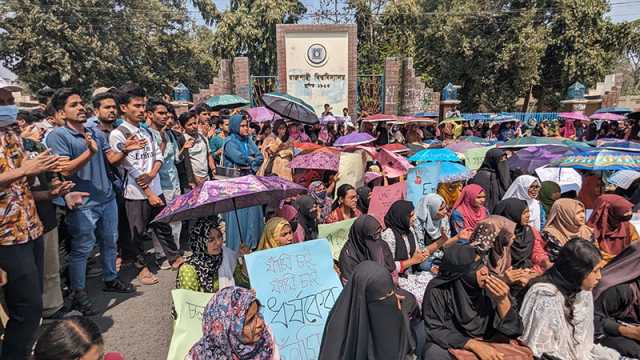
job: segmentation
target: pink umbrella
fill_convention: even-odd
[[[573,112],[563,112],[559,113],[559,116],[566,119],[571,119],[576,120],[587,121],[590,119],[586,115],[580,112],[575,111]]]
[[[407,159],[399,155],[385,149],[381,148],[376,157],[376,159],[381,165],[386,176],[390,178],[396,178],[407,174],[408,170],[415,166],[411,165]]]
[[[339,153],[327,151],[315,151],[313,152],[297,156],[290,162],[289,167],[292,169],[314,169],[336,171],[338,170],[339,162]]]
[[[593,120],[600,120],[617,121],[621,121],[625,119],[625,116],[612,113],[593,113],[589,118]]]
[[[264,122],[268,122],[274,120],[281,119],[281,117],[265,107],[257,107],[251,108],[246,110],[250,117],[252,122],[260,123]]]
[[[389,114],[376,114],[368,116],[361,121],[363,122],[380,122],[393,121],[397,120],[397,116]]]
[[[482,145],[471,142],[462,140],[463,141],[457,141],[446,146],[446,148],[451,150],[457,153],[463,153],[468,150],[478,148],[485,147]]]

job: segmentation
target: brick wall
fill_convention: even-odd
[[[213,96],[228,94],[236,94],[248,100],[250,91],[249,86],[250,73],[249,72],[249,61],[247,57],[237,57],[232,60],[226,59],[220,59],[220,67],[217,75],[206,89],[200,89],[198,93],[193,93],[193,101],[195,105],[206,100],[210,97]]]
[[[250,96],[250,80],[249,59],[246,57],[236,57],[233,61],[233,79],[234,93],[239,96],[243,97],[245,99],[249,100]]]
[[[415,70],[413,66],[413,58],[405,58],[401,60],[397,58],[391,57],[385,60],[384,78],[385,80],[385,102],[384,113],[398,115],[412,115],[421,112],[437,112],[439,108],[440,94],[425,86],[424,82],[415,74]]]
[[[385,59],[384,74],[384,81],[385,93],[384,102],[385,100],[384,109],[384,114],[398,114],[401,102],[401,71],[402,63],[400,59],[392,57]]]

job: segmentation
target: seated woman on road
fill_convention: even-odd
[[[238,262],[238,257],[247,251],[244,246],[237,252],[223,246],[223,231],[216,221],[209,218],[200,218],[191,229],[191,241],[193,253],[189,260],[181,266],[178,272],[176,288],[211,293],[228,286],[241,285],[249,285],[242,273],[241,268]]]
[[[480,185],[471,184],[464,187],[461,193],[453,207],[451,215],[452,232],[456,234],[460,233],[462,230],[467,229],[473,230],[478,222],[484,219],[488,216],[488,212],[485,207],[486,193]]]
[[[498,359],[498,351],[487,341],[496,341],[517,338],[522,332],[522,324],[517,312],[513,307],[509,295],[509,287],[500,279],[492,275],[480,256],[472,246],[455,244],[445,250],[439,274],[429,284],[425,293],[422,307],[424,322],[427,329],[427,336],[423,358],[431,360],[452,359],[447,349],[465,349],[474,353],[481,359]]]
[[[635,228],[630,222],[633,212],[632,213],[633,204],[619,195],[608,194],[601,196],[596,200],[594,210],[587,223],[593,230],[595,239],[597,242],[605,261],[609,261],[618,254],[632,242],[638,240],[639,236]]]
[[[532,262],[535,268],[540,271],[544,271],[550,268],[557,257],[561,248],[572,238],[579,238],[590,240],[593,238],[593,232],[585,223],[585,209],[583,204],[577,200],[565,198],[561,198],[554,202],[547,217],[546,224],[542,231],[542,237],[535,239],[532,257]]]
[[[268,220],[265,225],[261,238],[258,245],[257,250],[264,250],[287,245],[293,243],[293,234],[291,226],[289,222],[283,218],[279,217],[275,217]]]
[[[319,360],[395,359],[401,360],[410,359],[409,355],[413,350],[412,339],[409,327],[409,321],[401,309],[403,305],[396,293],[395,288],[391,275],[383,266],[371,261],[364,261],[354,268],[353,275],[344,287],[327,318],[319,354]]]
[[[595,338],[597,343],[617,350],[621,355],[633,358],[640,358],[640,242],[634,242],[624,250],[603,268],[602,279],[594,291],[595,307]]]
[[[325,223],[329,224],[358,217],[363,215],[357,207],[357,202],[358,196],[355,188],[351,185],[347,184],[342,184],[337,191],[337,198],[334,202],[331,213],[325,218]]]
[[[561,197],[561,188],[556,182],[550,181],[543,181],[541,184],[541,189],[539,193],[539,198],[541,206],[541,225],[543,228],[546,223],[546,220],[549,215],[551,207],[555,201]]]
[[[529,222],[531,226],[537,230],[541,230],[541,217],[542,209],[541,204],[538,198],[541,187],[540,181],[535,177],[528,175],[521,175],[512,183],[503,197],[503,199],[515,198],[526,201],[529,209]]]
[[[592,291],[601,278],[601,269],[604,264],[597,248],[589,241],[575,237],[563,246],[554,265],[541,276],[533,281],[524,298],[520,311],[524,328],[523,334],[519,339],[531,349],[536,357],[547,359],[578,360],[617,360],[621,357],[615,350],[594,344],[594,307]]]
[[[260,305],[253,291],[238,287],[227,287],[216,293],[208,303],[203,313],[202,338],[194,344],[184,360],[240,359],[265,360],[280,360],[280,355],[270,328],[265,322],[260,311]]]

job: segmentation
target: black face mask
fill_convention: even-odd
[[[619,218],[618,220],[621,222],[626,222],[631,220],[633,216],[631,213],[630,215],[626,215]]]

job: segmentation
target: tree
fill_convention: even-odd
[[[6,14],[0,21],[0,57],[6,66],[18,74],[21,80],[34,91],[46,85],[53,88],[72,87],[89,92],[91,88],[98,86],[116,86],[128,81],[140,83],[152,93],[168,93],[173,85],[182,82],[191,88],[204,87],[216,73],[216,63],[199,41],[208,31],[194,25],[187,15],[185,5],[179,1],[147,0],[143,2],[131,0],[70,0],[66,1],[6,0],[0,4],[0,14]],[[204,18],[212,18],[216,9],[202,2],[202,9],[207,10]]]
[[[277,71],[276,56],[276,24],[286,24],[297,23],[306,10],[303,4],[296,0],[232,0],[229,8],[221,13],[216,17],[214,39],[211,48],[213,55],[222,58],[228,58],[236,56],[248,56],[250,61],[251,73],[259,75],[276,75]]]
[[[624,76],[624,81],[622,91],[622,95],[640,95],[640,20],[636,20],[635,22],[628,24],[627,30],[630,32],[624,47],[624,55],[625,55],[621,61],[621,66]]]

